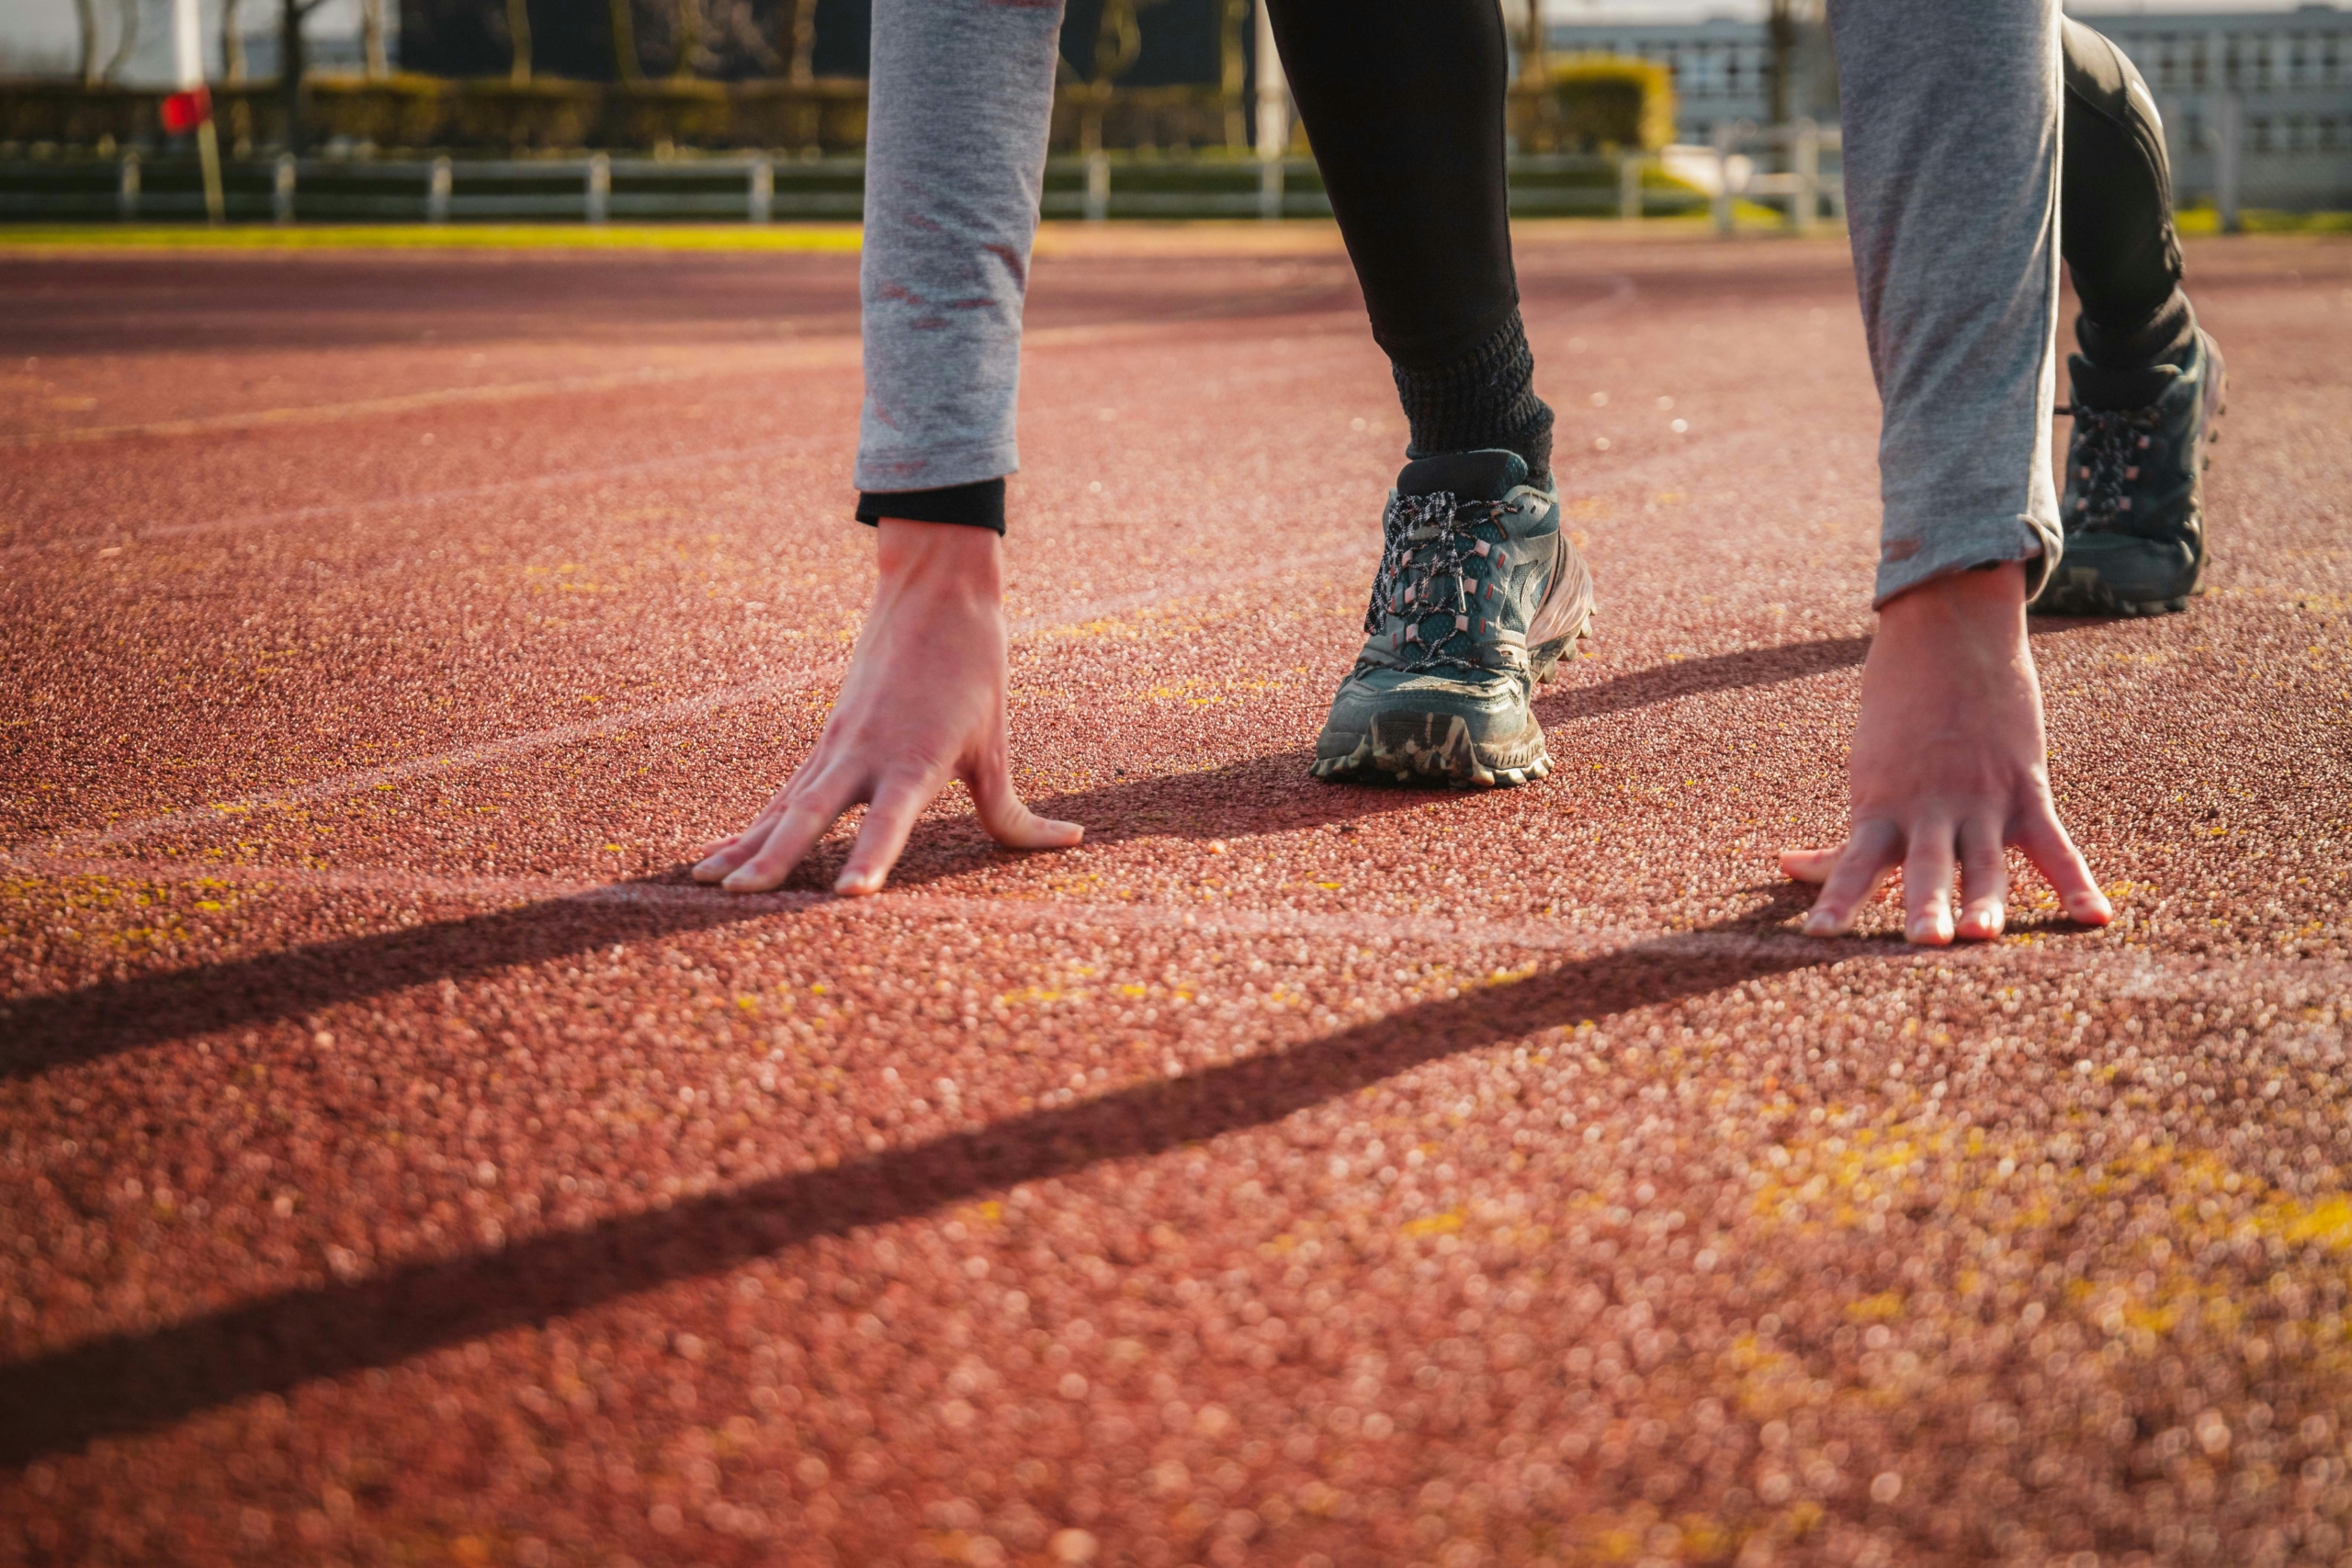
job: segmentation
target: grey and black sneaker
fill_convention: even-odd
[[[2223,403],[2226,382],[2222,359],[2211,337],[2198,328],[2189,365],[2135,371],[2103,370],[2078,355],[2070,358],[2073,423],[2061,513],[2065,536],[2062,559],[2032,607],[2038,614],[2146,615],[2184,610],[2199,586],[2207,555],[2201,508],[2201,476]]]
[[[1594,606],[1591,579],[1580,556],[1562,529],[1557,494],[1530,486],[1525,462],[1510,451],[1485,450],[1420,458],[1403,468],[1384,515],[1385,549],[1365,619],[1368,637],[1351,674],[1341,682],[1318,742],[1313,773],[1325,779],[1375,773],[1487,787],[1522,784],[1551,771],[1543,731],[1529,705],[1533,685],[1549,678],[1561,655],[1589,630]]]

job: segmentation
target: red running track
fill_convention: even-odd
[[[822,898],[840,836],[786,895],[731,900],[683,879],[691,847],[742,820],[814,739],[868,586],[869,537],[845,519],[856,396],[853,257],[568,254],[0,257],[0,1561],[32,1563],[881,1564],[2317,1563],[2352,1562],[2352,1082],[2346,1075],[2352,248],[2246,239],[2192,251],[2197,298],[2237,378],[2211,493],[2218,565],[2186,616],[2039,626],[2062,807],[2120,905],[2112,929],[2075,931],[2033,902],[2004,942],[1938,954],[1891,939],[1804,942],[1771,851],[1837,833],[1873,547],[1874,407],[1844,254],[1836,244],[1616,242],[1526,236],[1528,318],[1603,604],[1602,638],[1543,704],[1560,772],[1521,791],[1456,795],[1310,784],[1311,738],[1349,654],[1402,428],[1338,253],[1203,234],[1069,243],[1039,263],[1012,542],[1018,777],[1033,802],[1091,829],[1073,853],[998,852],[955,798],[922,827],[892,893],[855,905]]]

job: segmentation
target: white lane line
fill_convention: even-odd
[[[0,435],[0,447],[19,449],[83,444],[133,437],[169,437],[333,423],[462,404],[484,404],[674,383],[719,376],[774,370],[850,367],[859,363],[858,340],[847,337],[812,340],[745,354],[741,351],[686,365],[427,390],[337,402],[290,406],[55,432]]]
[[[772,678],[694,697],[481,743],[453,751],[345,773],[292,790],[243,795],[234,800],[191,807],[102,829],[86,829],[57,840],[57,849],[116,847],[158,832],[201,824],[257,808],[298,806],[419,777],[457,771],[503,758],[592,739],[641,727],[701,716],[800,690],[820,682],[839,677],[846,663],[837,661],[817,669]]]
[[[857,899],[808,891],[738,895],[692,884],[591,882],[547,876],[444,876],[385,868],[322,869],[56,854],[0,855],[0,863],[21,874],[359,894],[503,904],[537,903],[687,908],[733,912],[744,919],[799,915],[1193,934],[1222,939],[1295,938],[1356,943],[1375,937],[1410,945],[1559,953],[1572,961],[1613,955],[1802,959],[1815,965],[1866,961],[1911,966],[1987,968],[2025,966],[2047,974],[2094,975],[2134,999],[2187,1000],[2249,982],[2318,987],[2333,995],[2352,988],[2352,965],[2330,960],[2207,958],[2112,946],[2111,940],[2089,936],[1926,950],[1887,941],[1716,931],[1645,931],[1622,926],[1590,927],[1535,917],[1521,920],[1206,907],[887,891]]]
[[[77,536],[60,539],[28,540],[0,547],[0,557],[98,548],[226,531],[248,531],[324,518],[414,507],[421,508],[504,493],[588,484],[603,479],[694,465],[747,461],[809,448],[820,444],[815,436],[794,440],[704,451],[423,492],[383,496],[136,529],[126,534]],[[1115,323],[1102,326],[1040,329],[1028,334],[1027,345],[1047,349],[1085,345],[1133,335]],[[563,389],[551,382],[536,384],[551,394]],[[726,368],[715,367],[703,374],[724,374]],[[363,405],[338,405],[347,411]],[[146,428],[125,426],[125,432]]]
[[[0,434],[0,450],[71,446],[136,437],[164,438],[339,423],[462,404],[491,404],[777,371],[857,367],[862,360],[861,344],[855,336],[829,336],[753,350],[708,351],[690,364],[536,380],[430,389],[382,397],[58,431]],[[1166,333],[1170,328],[1212,320],[1280,321],[1285,316],[1249,317],[1228,311],[1181,312],[1148,320],[1038,329],[1024,333],[1023,348],[1045,350],[1119,343]]]
[[[125,535],[94,535],[0,547],[0,556],[26,555],[144,543],[210,533],[254,530],[318,519],[413,508],[421,509],[501,494],[592,485],[603,480],[683,467],[751,462],[819,446],[817,437],[735,447],[709,449],[602,467],[581,468],[460,487],[307,506],[274,513],[221,517],[185,524],[152,526]]]
[[[838,679],[847,668],[846,660],[704,694],[488,741],[450,751],[338,774],[289,791],[257,793],[99,829],[85,829],[53,840],[52,852],[68,853],[119,847],[155,833],[220,820],[221,817],[258,808],[297,806],[627,731],[635,728],[702,717]],[[1365,562],[1373,547],[1368,539],[1363,545],[1284,556],[1270,565],[1190,581],[1178,589],[1157,589],[1108,597],[1077,608],[1016,619],[1010,627],[1013,637],[1072,629],[1132,610],[1182,603],[1283,576],[1306,573],[1334,565]]]
[[[802,891],[738,895],[688,883],[589,883],[554,877],[444,876],[379,868],[338,869],[207,863],[190,860],[154,861],[65,854],[0,855],[0,863],[34,875],[107,877],[130,881],[212,884],[502,903],[556,902],[740,911],[742,916],[809,913],[1192,931],[1223,937],[1295,936],[1358,941],[1370,934],[1425,944],[1455,943],[1578,953],[1603,951],[1642,939],[1629,931],[1420,917],[1197,908],[1143,903],[1078,903],[1012,897],[979,897],[890,891],[855,899]]]

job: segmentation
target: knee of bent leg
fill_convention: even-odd
[[[2069,96],[2109,121],[2129,130],[2138,120],[2144,129],[2157,129],[2157,114],[2152,94],[2132,61],[2108,38],[2070,17],[2063,19],[2062,60],[2064,90]]]

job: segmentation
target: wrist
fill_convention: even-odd
[[[1937,630],[2012,628],[2023,634],[2026,584],[2023,562],[2004,562],[1990,568],[1951,572],[1919,584],[1887,601],[1879,610],[1882,632],[1899,634],[1913,627]]]
[[[877,570],[884,593],[909,591],[952,594],[1001,604],[1002,589],[1002,547],[1001,536],[988,529],[961,525],[915,521],[886,517],[877,521]]]

